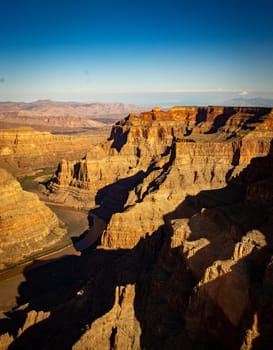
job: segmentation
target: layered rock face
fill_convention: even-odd
[[[0,169],[0,199],[1,197],[0,207],[0,269],[19,263],[41,251],[54,245],[66,233],[64,229],[60,228],[58,218],[45,204],[41,202],[36,194],[23,191],[20,185],[14,177],[8,173],[4,169]]]
[[[270,349],[272,342],[272,336],[269,330],[272,326],[272,322],[268,320],[272,315],[272,280],[269,276],[271,269],[273,254],[273,235],[272,227],[273,191],[272,187],[273,181],[273,146],[272,142],[268,156],[254,158],[244,170],[223,189],[208,191],[201,191],[198,195],[187,199],[178,212],[171,216],[170,226],[172,234],[170,246],[185,262],[196,282],[184,313],[186,330],[191,339],[216,346],[231,349]],[[173,284],[172,278],[168,278],[168,283]],[[178,284],[185,282],[180,280]]]
[[[0,160],[1,166],[13,171],[14,172],[26,169],[37,169],[43,167],[50,167],[55,166],[65,157],[70,160],[82,157],[92,146],[93,141],[89,134],[80,136],[54,135],[48,132],[38,132],[31,128],[19,128],[17,129],[4,129],[0,130]]]
[[[116,248],[132,248],[137,244],[140,238],[155,231],[163,222],[163,215],[174,210],[186,195],[193,195],[202,190],[223,187],[229,179],[238,175],[250,162],[252,158],[268,154],[272,135],[272,121],[273,115],[270,109],[210,107],[206,108],[178,107],[166,112],[159,110],[140,114],[139,116],[131,115],[113,127],[109,141],[92,148],[80,162],[62,161],[49,187],[51,199],[76,207],[89,209],[95,206],[99,206],[97,213],[107,220],[111,219],[102,237],[102,244],[107,247]]]
[[[41,292],[40,285],[35,295],[35,278],[26,273],[26,282],[21,288],[21,304],[26,303],[24,314],[26,327],[29,326],[30,313],[38,319],[34,324],[12,340],[8,334],[4,335],[5,342],[11,343],[10,349],[22,348],[105,349],[242,349],[272,349],[272,329],[273,193],[273,117],[271,109],[247,108],[179,108],[164,112],[157,110],[136,116],[131,115],[113,128],[109,141],[94,148],[79,162],[62,161],[49,187],[51,200],[86,208],[107,221],[107,227],[102,233],[98,247],[63,265],[59,277],[66,273],[70,281],[65,287],[47,271],[37,271],[37,275],[51,282],[51,289]],[[39,322],[40,310],[51,314]],[[57,264],[51,268],[57,273]],[[63,301],[59,302],[59,295],[63,295]]]

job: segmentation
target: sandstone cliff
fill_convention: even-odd
[[[8,170],[14,172],[23,172],[24,170],[37,169],[43,167],[50,167],[55,166],[64,158],[72,160],[82,157],[92,146],[94,142],[91,135],[87,133],[86,135],[75,135],[71,136],[67,135],[54,135],[48,132],[38,132],[31,128],[19,128],[15,129],[0,129],[0,164]]]
[[[95,147],[79,162],[62,161],[49,187],[51,199],[78,207],[84,207],[107,221],[107,227],[102,233],[98,248],[87,250],[82,256],[64,260],[32,273],[25,271],[26,282],[21,285],[19,304],[25,304],[23,313],[18,309],[9,315],[12,322],[20,313],[22,322],[17,326],[18,332],[25,321],[25,331],[16,333],[13,340],[6,332],[3,339],[11,344],[10,349],[22,348],[105,349],[242,349],[272,349],[272,271],[273,247],[272,243],[273,211],[273,117],[271,109],[247,108],[198,108],[176,107],[167,112],[157,110],[136,116],[132,114],[114,126],[108,141]],[[37,281],[38,276],[47,283],[42,289]],[[48,316],[42,322],[39,318],[41,310]],[[28,326],[32,314],[32,327]],[[51,276],[52,268],[57,276]]]
[[[0,199],[1,197],[0,207],[0,269],[19,263],[41,251],[54,245],[65,234],[65,230],[59,227],[59,222],[55,214],[43,203],[39,200],[37,195],[22,190],[20,184],[8,173],[4,169],[0,169]]]
[[[175,107],[167,112],[158,110],[143,113],[138,116],[132,115],[114,125],[108,141],[91,149],[81,161],[77,162],[62,161],[49,187],[51,199],[67,205],[89,209],[96,205],[100,207],[96,212],[107,220],[111,219],[106,230],[102,236],[102,245],[113,248],[131,248],[137,244],[140,238],[155,231],[163,222],[163,214],[173,211],[186,195],[194,195],[201,190],[221,188],[233,177],[237,176],[250,162],[252,158],[267,155],[270,147],[270,141],[273,136],[272,127],[273,114],[270,109],[210,107],[206,108],[188,107]],[[131,229],[132,222],[139,223]]]

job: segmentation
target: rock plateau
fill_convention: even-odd
[[[58,163],[64,158],[71,160],[81,157],[88,151],[97,140],[90,135],[89,133],[77,135],[54,135],[48,132],[40,132],[28,127],[21,127],[23,128],[9,129],[0,129],[0,162],[1,166],[14,173],[21,173],[26,172],[32,169],[36,169],[50,167],[56,167]]]

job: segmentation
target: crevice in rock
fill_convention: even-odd
[[[113,329],[112,327],[112,332],[110,338],[110,350],[114,350],[116,349],[115,344],[115,340],[117,332],[117,328],[115,326]]]

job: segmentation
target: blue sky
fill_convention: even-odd
[[[0,37],[0,100],[29,101],[39,99],[98,101],[116,101],[146,104],[160,104],[181,102],[187,104],[213,103],[236,96],[254,96],[273,97],[273,3],[269,0],[223,0],[219,1],[211,0],[204,1],[190,0],[125,1],[121,0],[8,0],[1,5]]]

